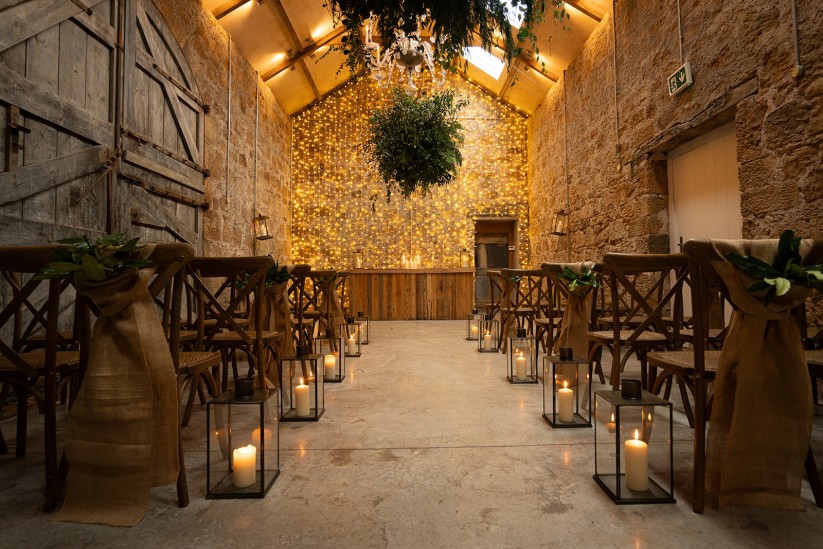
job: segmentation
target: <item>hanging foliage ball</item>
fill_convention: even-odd
[[[455,101],[454,92],[450,90],[438,93],[427,99],[408,95],[402,90],[396,87],[389,107],[374,111],[369,121],[368,138],[364,146],[369,156],[387,187],[387,201],[393,191],[399,191],[406,199],[419,188],[425,197],[433,186],[442,186],[451,182],[457,175],[458,168],[463,163],[460,148],[463,142],[462,127],[457,118],[458,111],[469,103],[465,100]]]

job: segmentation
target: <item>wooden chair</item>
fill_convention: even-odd
[[[44,418],[44,438],[46,494],[44,510],[54,508],[63,485],[67,465],[64,458],[58,462],[57,417],[57,396],[65,386],[70,388],[68,406],[73,403],[88,359],[89,317],[89,305],[86,299],[76,296],[68,279],[36,280],[32,276],[52,261],[52,246],[0,247],[0,272],[6,284],[0,321],[5,336],[0,343],[0,382],[14,390],[17,396],[17,422],[16,455],[20,458],[26,454],[28,398],[33,396]],[[61,321],[61,312],[73,309],[73,324],[69,331],[78,336],[79,350],[71,351],[61,350],[60,329],[65,320]],[[43,348],[29,351],[22,349],[27,334],[40,336],[44,342]]]
[[[302,264],[293,266],[290,273],[292,278],[288,291],[288,295],[291,312],[291,318],[293,338],[297,345],[308,346],[311,344],[314,320],[305,316],[308,299],[306,293],[306,280],[311,269],[310,265]]]
[[[500,271],[492,270],[487,271],[487,275],[489,282],[489,303],[486,308],[486,319],[494,319],[499,313],[501,300],[503,293],[503,284]]]
[[[230,363],[234,378],[238,378],[237,363],[238,353],[244,353],[249,363],[248,377],[253,377],[256,372],[261,387],[265,387],[269,363],[278,363],[277,344],[282,332],[264,330],[259,322],[255,328],[247,330],[236,321],[237,311],[251,296],[254,318],[262,318],[263,296],[267,271],[273,264],[271,257],[195,257],[188,262],[185,284],[196,300],[197,349],[219,351],[222,356],[223,370],[218,382],[218,391],[226,391],[228,384],[228,372]],[[279,377],[275,374],[272,379],[275,385],[279,384]],[[204,321],[208,318],[213,318],[215,323],[208,325]]]
[[[550,285],[548,278],[542,270],[536,269],[529,270],[523,269],[502,269],[500,272],[503,285],[503,290],[500,308],[501,315],[500,328],[500,341],[501,349],[505,350],[507,345],[507,338],[514,329],[525,329],[528,334],[535,335],[535,322],[537,318],[548,316],[548,311],[552,309]]]
[[[304,317],[311,318],[314,323],[312,333],[323,333],[329,329],[336,330],[334,317],[336,312],[331,302],[340,300],[338,292],[339,274],[336,270],[312,270],[308,273],[308,281]]]
[[[546,324],[544,329],[546,333],[546,352],[552,354],[554,346],[554,341],[561,328],[565,306],[569,293],[569,282],[559,276],[563,273],[564,263],[542,263],[541,268],[551,282],[553,307],[549,318],[541,322]],[[589,313],[589,328],[592,332],[597,329],[598,292],[593,288],[592,293],[592,306]],[[596,272],[601,273],[606,269],[602,263],[595,263],[592,268]],[[597,371],[601,377],[601,383],[604,382],[602,368]],[[540,321],[538,319],[538,330],[540,330]]]
[[[612,355],[611,381],[613,388],[618,389],[620,376],[630,356],[634,354],[640,362],[642,387],[648,390],[655,374],[648,371],[646,355],[651,350],[673,350],[678,343],[683,313],[682,302],[682,286],[688,275],[688,260],[685,254],[631,254],[609,253],[604,258],[610,297],[611,321],[612,329],[587,332],[587,336],[592,343],[589,359],[594,361],[601,348],[608,348]],[[623,315],[617,314],[626,297],[630,298],[631,308]],[[677,320],[673,323],[666,323],[662,318],[670,313]]]

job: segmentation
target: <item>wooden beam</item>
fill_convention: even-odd
[[[297,34],[283,5],[281,0],[267,0],[264,5],[272,6],[274,11],[285,27],[293,45],[293,49],[297,51],[302,51],[302,42]],[[320,99],[321,95],[305,63],[304,59],[301,58],[297,63],[311,87],[316,98]]]
[[[220,5],[212,11],[212,15],[218,20],[228,15],[237,9],[244,5],[251,0],[228,0]]]
[[[67,19],[84,11],[81,7],[74,3],[63,0],[34,0],[27,2],[21,2],[2,10],[3,14],[0,20],[0,53],[14,45],[36,35],[42,31],[54,26]],[[95,5],[103,0],[97,0],[91,4]]]
[[[564,3],[574,8],[581,13],[599,23],[602,21],[602,17],[600,17],[588,10],[579,5],[579,3],[575,1],[565,0]]]
[[[339,26],[331,31],[311,45],[305,48],[295,55],[279,65],[261,75],[262,80],[265,82],[271,79],[280,73],[293,67],[297,62],[302,60],[306,57],[311,55],[321,48],[329,44],[336,39],[346,33],[345,27]]]

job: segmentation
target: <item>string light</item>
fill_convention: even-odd
[[[477,87],[452,74],[442,88],[435,88],[425,72],[419,78],[418,88],[429,96],[444,88],[454,90],[457,97],[469,99],[469,105],[460,111],[459,118],[464,129],[463,162],[456,180],[444,187],[436,188],[424,199],[418,192],[409,199],[394,194],[390,203],[386,203],[385,188],[375,168],[371,167],[361,145],[366,139],[369,116],[375,108],[384,108],[391,94],[388,90],[380,89],[372,79],[360,78],[328,96],[324,101],[294,117],[292,134],[293,146],[293,177],[292,260],[320,268],[354,268],[354,251],[362,250],[364,268],[400,268],[402,255],[409,257],[420,256],[421,267],[452,268],[460,266],[460,249],[474,249],[474,215],[509,216],[518,218],[520,263],[523,267],[530,265],[529,214],[527,176],[526,119]]]

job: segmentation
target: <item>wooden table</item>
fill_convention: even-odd
[[[381,270],[359,269],[349,271],[348,289],[351,313],[363,312],[373,320],[464,320],[473,308],[474,268],[456,268],[454,269],[387,269]]]

